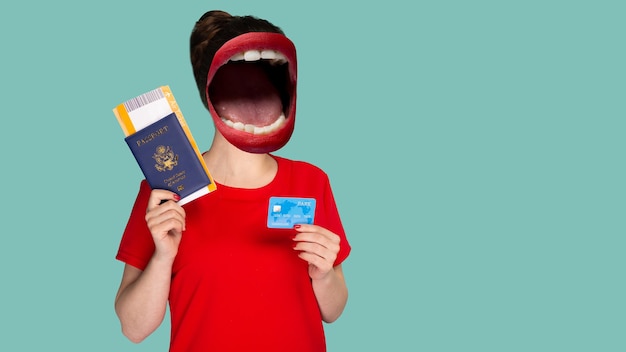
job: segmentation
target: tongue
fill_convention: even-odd
[[[279,117],[282,111],[282,104],[278,91],[270,81],[263,68],[251,63],[229,63],[221,68],[216,74],[211,83],[209,91],[209,97],[219,116],[235,122],[254,125],[260,127],[269,125]]]

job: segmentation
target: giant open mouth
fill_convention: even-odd
[[[261,32],[254,32],[241,35],[225,43],[216,53],[208,73],[206,90],[208,106],[217,128],[228,141],[237,147],[248,152],[263,153],[279,149],[288,141],[293,131],[295,119],[296,77],[296,57],[294,44],[282,34]]]

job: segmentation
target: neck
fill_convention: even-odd
[[[258,188],[269,184],[273,179],[277,171],[277,161],[268,154],[258,154],[245,152],[237,148],[228,142],[220,133],[216,131],[211,147],[203,156],[208,169],[216,182],[230,187],[247,188]]]

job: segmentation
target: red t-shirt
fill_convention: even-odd
[[[292,229],[268,229],[267,224],[269,198],[273,196],[315,198],[317,203],[313,222],[341,236],[340,250],[334,265],[339,264],[347,258],[351,249],[342,226],[327,175],[320,169],[308,163],[290,160],[274,156],[278,163],[278,171],[273,181],[264,187],[253,189],[234,188],[218,184],[215,191],[183,206],[186,212],[186,226],[173,267],[169,301],[171,321],[171,351],[282,351],[317,352],[326,350],[321,316],[308,274],[308,264],[297,256],[292,238],[297,233]],[[119,248],[117,259],[143,270],[154,252],[154,243],[145,222],[145,211],[151,188],[143,180]]]

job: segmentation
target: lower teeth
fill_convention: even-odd
[[[284,123],[286,119],[283,113],[276,121],[269,125],[260,127],[249,124],[244,124],[241,122],[233,122],[224,118],[221,119],[226,125],[237,130],[242,131],[256,135],[268,134],[274,131],[279,129]]]

